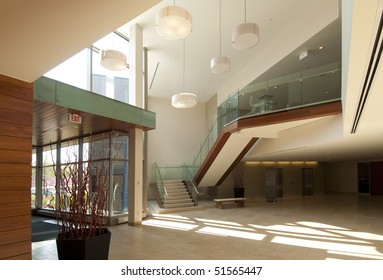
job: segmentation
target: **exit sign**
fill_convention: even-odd
[[[77,114],[73,113],[69,113],[68,116],[68,121],[72,123],[81,124],[81,116]]]

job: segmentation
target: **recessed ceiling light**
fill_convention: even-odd
[[[318,47],[319,50],[323,50],[324,48],[324,46],[322,45]]]

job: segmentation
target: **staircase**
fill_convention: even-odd
[[[194,207],[194,203],[187,189],[184,184],[181,180],[164,180],[163,183],[167,194],[162,198],[163,202],[163,208],[168,209],[173,208],[177,208]]]

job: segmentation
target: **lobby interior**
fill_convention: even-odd
[[[383,180],[378,176],[371,176],[371,187],[367,192],[360,189],[361,167],[368,165],[372,174],[381,174],[383,148],[381,141],[383,136],[382,112],[379,107],[383,98],[379,93],[383,87],[379,59],[373,56],[374,43],[381,52],[381,36],[379,27],[383,2],[377,0],[367,4],[362,1],[345,1],[337,1],[339,10],[329,12],[327,22],[336,23],[341,30],[341,52],[337,53],[341,61],[341,93],[338,100],[341,104],[341,112],[320,116],[313,120],[295,120],[283,127],[270,123],[254,129],[232,130],[231,136],[243,139],[247,137],[260,139],[240,160],[245,169],[246,205],[242,208],[230,203],[222,209],[215,208],[212,198],[230,197],[232,192],[232,179],[227,169],[208,171],[199,188],[204,194],[199,201],[200,208],[193,211],[181,210],[167,213],[159,211],[154,192],[149,185],[151,174],[150,167],[154,162],[166,167],[194,158],[220,105],[229,99],[235,88],[243,87],[258,76],[258,81],[268,78],[267,68],[274,71],[283,65],[277,62],[285,55],[289,59],[292,50],[297,51],[304,41],[287,46],[285,51],[273,54],[264,51],[256,54],[262,67],[255,67],[256,63],[246,65],[243,70],[255,69],[251,75],[236,75],[210,79],[212,84],[222,85],[211,90],[211,95],[199,94],[196,108],[184,110],[171,108],[169,91],[156,84],[159,80],[172,80],[160,71],[146,97],[137,97],[132,107],[121,105],[120,110],[139,112],[143,116],[135,123],[135,113],[126,114],[125,119],[107,123],[115,117],[113,110],[99,119],[88,119],[93,126],[84,130],[101,132],[118,130],[128,134],[134,129],[144,130],[147,141],[144,170],[143,217],[132,217],[134,226],[124,223],[110,227],[112,238],[109,258],[114,260],[129,259],[304,259],[323,260],[336,259],[381,260],[383,256],[383,228],[379,214],[383,209]],[[6,27],[11,23],[19,27],[20,37],[12,38],[13,30],[2,30],[0,35],[11,43],[4,47],[0,65],[0,106],[2,131],[0,135],[0,195],[0,223],[0,259],[57,260],[57,254],[54,239],[37,242],[31,242],[31,149],[40,139],[46,146],[55,128],[48,132],[36,136],[36,104],[49,95],[36,97],[36,85],[43,74],[93,42],[129,21],[139,24],[141,14],[148,16],[169,1],[152,1],[139,4],[125,0],[119,8],[103,5],[93,8],[93,16],[85,15],[89,7],[84,2],[74,9],[78,12],[68,26],[60,25],[62,18],[68,15],[73,7],[62,5],[55,17],[35,20],[41,12],[54,15],[52,9],[43,3],[27,4],[20,10],[27,20],[20,24],[9,16],[3,18]],[[284,195],[273,203],[265,201],[265,170],[270,167],[283,168]],[[302,169],[308,167],[314,170],[314,195],[302,196]],[[150,77],[154,78],[157,60],[148,62],[147,88]],[[49,38],[45,20],[50,20],[57,36]],[[39,35],[34,31],[34,37],[26,34],[28,22],[32,23],[29,30],[47,30]],[[157,52],[148,45],[148,59]],[[362,83],[370,83],[367,98]],[[12,61],[12,57],[22,60],[24,67]],[[61,127],[61,140],[69,139]],[[168,137],[175,130],[180,132],[178,137]],[[375,75],[368,77],[369,69],[373,69]],[[17,7],[10,5],[8,11],[15,11]],[[57,223],[46,217],[40,217],[48,222]],[[105,9],[109,11],[113,16],[105,16]],[[155,95],[162,90],[167,96]],[[144,85],[134,90],[145,91]],[[227,146],[228,151],[233,151],[235,146]],[[81,103],[83,112],[87,110],[86,105]],[[121,12],[122,8],[129,10],[129,14]],[[22,57],[8,54],[23,53]],[[77,105],[74,98],[70,106]],[[41,125],[40,133],[46,128]],[[59,98],[54,102],[64,102]]]

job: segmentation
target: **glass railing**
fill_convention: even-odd
[[[341,69],[339,61],[330,64],[277,78],[271,79],[263,82],[251,83],[231,96],[217,108],[217,118],[208,133],[190,169],[194,177],[211,149],[223,127],[239,119],[260,115],[300,108],[337,101],[341,100]]]
[[[159,201],[157,201],[161,204],[160,207],[164,206],[163,205],[163,201],[162,198],[167,195],[166,190],[166,189],[164,186],[163,180],[160,169],[159,168],[156,162],[152,166],[152,171],[151,173],[152,177],[151,182],[155,182],[159,197]]]
[[[191,195],[193,201],[196,206],[198,205],[198,199],[200,194],[194,180],[194,174],[192,167],[185,164],[182,167],[182,172],[185,183],[186,181],[186,186],[190,195]]]
[[[187,189],[192,198],[195,205],[198,205],[198,197],[200,194],[193,180],[194,179],[194,175],[193,171],[190,166],[184,164],[181,166],[159,166],[154,162],[152,174],[154,174],[154,178],[152,178],[152,182],[156,182],[161,200],[166,194],[166,188],[164,188],[164,180],[177,180],[184,181]]]

